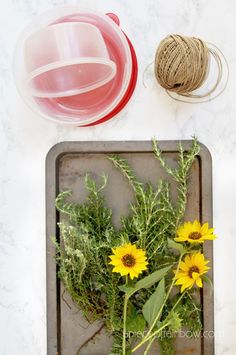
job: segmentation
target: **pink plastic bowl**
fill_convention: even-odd
[[[78,6],[70,7],[55,8],[51,11],[38,17],[37,21],[32,24],[25,30],[18,43],[15,53],[14,69],[15,77],[18,89],[25,101],[38,113],[49,120],[69,126],[80,126],[89,125],[97,122],[101,122],[104,117],[108,117],[113,112],[115,113],[121,102],[125,102],[124,98],[129,90],[133,76],[133,64],[131,54],[130,46],[125,36],[119,26],[110,17],[91,10],[82,10]],[[95,26],[101,33],[111,61],[115,63],[116,67],[116,74],[109,82],[95,89],[75,95],[59,97],[42,97],[32,96],[32,92],[29,83],[25,79],[28,75],[25,64],[23,48],[27,39],[33,33],[48,26],[49,27],[63,23],[85,23]]]
[[[100,31],[93,24],[68,22],[54,25],[46,27],[32,34],[25,42],[25,61],[26,69],[29,74],[29,84],[31,87],[31,92],[33,96],[52,98],[53,97],[62,97],[74,95],[94,90],[110,81],[115,76],[116,70],[116,64],[110,60],[106,46]]]

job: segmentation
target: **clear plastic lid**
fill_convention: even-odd
[[[80,94],[97,88],[112,80],[116,73],[116,64],[110,60],[106,45],[100,32],[95,26],[85,23],[68,22],[54,25],[46,27],[32,34],[25,42],[25,63],[30,87],[33,96],[53,98],[54,97],[62,97]]]

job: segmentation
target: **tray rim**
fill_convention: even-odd
[[[57,214],[54,203],[56,195],[58,194],[58,163],[62,155],[68,154],[79,153],[98,154],[111,152],[116,153],[131,153],[152,152],[152,145],[150,140],[141,141],[134,140],[130,141],[85,141],[81,142],[73,141],[66,141],[55,144],[48,152],[46,158],[46,235],[46,283],[47,287],[46,302],[47,332],[47,355],[60,354],[60,348],[58,352],[58,338],[59,338],[57,322],[58,322],[57,309],[59,306],[55,301],[54,292],[52,294],[51,287],[57,288],[56,275],[56,266],[51,254],[53,251],[51,236],[56,234],[57,226],[56,227]],[[201,149],[197,157],[200,161],[200,192],[201,196],[200,203],[200,216],[202,221],[208,221],[212,226],[213,218],[212,185],[212,158],[210,152],[206,146],[200,143]],[[204,332],[214,332],[214,297],[212,292],[209,287],[203,289],[203,295],[202,299],[203,309],[203,326]],[[180,141],[185,150],[189,150],[192,140],[162,140],[157,142],[164,153],[170,152],[177,152],[177,146]],[[202,355],[214,355],[214,337],[207,337],[203,336],[201,341]],[[204,244],[203,251],[207,250],[207,256],[211,261],[209,274],[213,281],[213,247],[212,243],[208,242]],[[54,279],[54,285],[50,284]]]

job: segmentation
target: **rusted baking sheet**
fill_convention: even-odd
[[[103,172],[108,175],[108,184],[105,191],[107,204],[113,209],[114,223],[118,224],[119,216],[127,212],[129,203],[133,197],[129,185],[123,176],[111,164],[106,155],[112,153],[117,153],[127,158],[137,175],[144,181],[156,182],[158,178],[167,178],[165,173],[152,153],[151,141],[132,141],[130,142],[66,142],[55,145],[48,154],[46,164],[46,192],[47,238],[46,244],[47,252],[47,355],[77,355],[79,347],[99,328],[98,324],[88,324],[80,311],[73,303],[57,277],[56,266],[53,257],[55,250],[50,238],[58,233],[57,226],[60,216],[55,209],[55,198],[60,191],[67,189],[73,190],[73,200],[82,202],[86,193],[84,186],[84,177],[86,173],[91,173],[94,178],[100,176]],[[195,160],[192,169],[189,184],[189,197],[186,220],[200,219],[202,222],[207,221],[212,224],[212,175],[211,158],[207,149],[203,145],[200,154]],[[209,287],[205,287],[200,295],[203,306],[203,319],[204,333],[196,339],[189,339],[188,337],[178,338],[176,342],[176,354],[183,355],[214,355],[213,320],[214,311],[213,296]],[[93,341],[79,351],[79,355],[108,355],[112,340],[101,331]],[[176,141],[163,141],[159,143],[169,164],[175,165],[177,160]],[[212,261],[212,243],[208,242],[204,244],[206,256]],[[183,141],[182,143],[185,149],[189,149],[191,142]],[[154,347],[150,354],[158,354]],[[212,264],[210,274],[212,278]]]

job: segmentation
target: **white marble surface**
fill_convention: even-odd
[[[60,0],[1,0],[0,27],[0,355],[46,355],[45,232],[45,158],[48,151],[55,143],[67,140],[98,140],[149,139],[155,135],[158,139],[187,139],[194,135],[211,150],[213,161],[214,223],[219,238],[214,245],[216,355],[236,355],[236,288],[235,284],[236,254],[236,82],[236,44],[235,40],[236,26],[236,0],[140,0],[136,1],[116,0],[79,0],[78,4],[105,12],[114,12],[118,14],[123,28],[132,40],[137,52],[139,63],[139,79],[136,91],[129,105],[120,113],[118,118],[98,127],[82,129],[68,129],[43,120],[26,107],[16,92],[11,71],[12,55],[15,43],[20,32],[34,16],[54,6],[73,2]],[[161,38],[171,32],[199,36],[219,46],[227,57],[230,68],[230,78],[228,87],[224,94],[214,101],[204,104],[194,105],[175,102],[169,98],[163,90],[156,85],[152,85],[145,89],[142,83],[142,73],[147,64],[152,62],[156,47]]]

